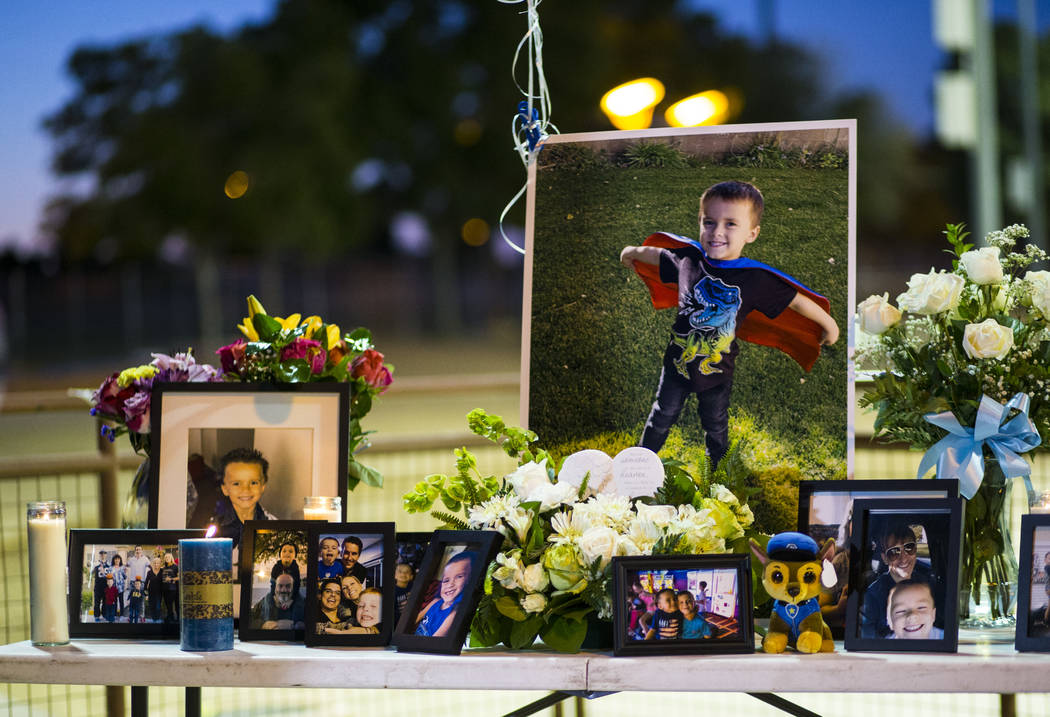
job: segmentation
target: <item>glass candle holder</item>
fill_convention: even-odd
[[[27,506],[28,549],[28,564],[30,597],[31,643],[43,647],[69,644],[67,600],[67,561],[66,507],[63,501],[30,502]]]
[[[342,514],[341,497],[311,496],[304,498],[303,516],[305,520],[321,520],[331,522],[340,522],[342,519]]]

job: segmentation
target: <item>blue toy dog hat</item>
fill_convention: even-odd
[[[814,539],[807,535],[797,532],[783,532],[772,537],[767,544],[766,553],[770,559],[785,561],[807,561],[817,559],[818,547]]]

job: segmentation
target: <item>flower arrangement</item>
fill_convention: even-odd
[[[467,416],[471,431],[499,445],[510,456],[518,460],[519,468],[502,479],[480,472],[475,456],[464,448],[455,450],[457,473],[428,476],[403,497],[404,508],[411,513],[429,511],[439,499],[447,510],[431,512],[447,526],[462,529],[497,530],[505,537],[501,551],[486,573],[483,596],[471,626],[471,643],[480,646],[504,645],[516,649],[531,646],[538,636],[551,648],[566,652],[577,652],[585,637],[589,619],[609,620],[612,616],[610,559],[618,555],[722,553],[733,550],[747,552],[748,529],[754,521],[750,509],[723,483],[695,481],[677,461],[665,462],[665,483],[653,498],[637,499],[591,490],[586,477],[579,486],[557,480],[549,453],[535,447],[537,435],[525,429],[506,426],[501,418],[476,409]]]
[[[867,297],[858,307],[858,367],[872,370],[872,383],[859,404],[876,410],[875,437],[937,452],[947,432],[939,426],[951,425],[967,435],[973,457],[969,479],[962,482],[962,493],[968,500],[964,538],[963,587],[979,605],[981,585],[1008,585],[989,594],[993,619],[1008,615],[1013,590],[1008,586],[1011,569],[1016,582],[1016,568],[1007,549],[1009,534],[1001,528],[1008,475],[1024,474],[1027,465],[1018,456],[1013,469],[998,460],[992,439],[978,441],[972,428],[994,400],[1003,419],[1012,419],[1026,414],[1032,440],[1012,446],[1015,453],[1032,449],[1050,427],[1050,272],[1027,270],[1033,263],[1047,259],[1047,253],[1032,245],[1015,251],[1017,242],[1028,237],[1028,230],[1018,224],[987,234],[985,247],[976,249],[967,242],[963,224],[948,225],[945,232],[952,257],[952,269],[913,275],[894,307],[886,294]]]
[[[383,354],[375,350],[370,330],[361,327],[344,335],[337,324],[327,323],[318,316],[303,318],[297,313],[284,318],[270,316],[256,297],[252,295],[247,298],[249,312],[238,327],[245,337],[218,349],[225,380],[261,383],[348,382],[350,386],[348,489],[352,490],[361,482],[377,487],[382,487],[382,474],[356,461],[355,452],[367,446],[368,432],[362,429],[361,421],[371,409],[375,397],[387,390],[392,382],[393,366],[384,362]]]
[[[302,319],[299,313],[285,318],[270,316],[255,296],[247,298],[249,313],[238,326],[244,337],[217,350],[223,370],[196,362],[191,349],[173,356],[154,354],[151,364],[129,368],[109,376],[90,397],[92,415],[107,419],[115,425],[103,427],[102,433],[111,441],[127,433],[135,451],[150,456],[150,392],[154,382],[240,381],[262,383],[288,383],[322,381],[348,382],[350,386],[348,489],[352,490],[361,482],[378,487],[382,487],[382,474],[358,462],[354,454],[367,445],[368,431],[362,430],[361,421],[371,409],[375,397],[385,391],[392,382],[393,368],[375,348],[369,330],[361,328],[344,335],[337,324],[325,323],[318,315]]]
[[[104,425],[101,434],[112,442],[119,436],[127,434],[135,451],[149,456],[150,450],[150,423],[151,389],[154,382],[217,382],[222,380],[222,374],[211,365],[197,363],[191,349],[173,356],[155,353],[151,363],[125,369],[108,377],[90,397],[91,415],[106,419],[116,425]]]

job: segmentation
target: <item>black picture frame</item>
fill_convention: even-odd
[[[1050,554],[1050,514],[1027,514],[1022,516],[1021,529],[1018,594],[1016,614],[1015,650],[1027,652],[1050,652],[1050,582],[1050,566],[1045,555]],[[1042,593],[1041,601],[1035,600],[1035,593]],[[1037,572],[1042,579],[1036,577]]]
[[[339,496],[346,512],[350,384],[336,382],[273,384],[228,383],[159,383],[153,385],[151,400],[151,438],[149,526],[156,528],[206,527],[213,508],[223,500],[219,478],[205,453],[215,453],[209,458],[214,463],[230,446],[255,448],[266,454],[259,442],[272,446],[279,455],[267,454],[272,474],[292,475],[292,483],[276,492],[268,480],[267,489],[277,502],[266,502],[265,509],[280,519],[301,519],[304,497],[320,495]],[[210,447],[196,452],[192,443],[208,441]],[[191,503],[191,481],[199,501]],[[199,453],[203,468],[190,460]]]
[[[498,531],[440,530],[434,532],[427,549],[421,569],[414,583],[407,605],[395,630],[391,641],[399,651],[447,654],[459,654],[475,611],[488,566],[495,559],[504,538]],[[419,619],[419,615],[433,605],[441,606],[441,598],[432,598],[440,584],[441,574],[448,562],[462,562],[464,558],[456,559],[455,555],[471,553],[469,575],[461,591],[458,606],[445,617],[451,620],[446,627],[444,621],[437,627],[444,632],[440,635],[416,634],[417,626],[428,618]]]
[[[177,561],[179,539],[204,538],[204,531],[191,529],[173,530],[131,529],[71,529],[68,562],[69,592],[67,597],[70,638],[103,637],[146,639],[179,639],[179,626],[176,589],[174,620],[153,621],[151,616],[164,609],[163,597],[158,593],[153,593],[153,600],[143,595],[142,616],[150,622],[120,622],[125,617],[130,618],[130,590],[125,591],[124,615],[115,618],[115,622],[87,620],[88,614],[95,615],[96,602],[95,587],[91,582],[99,551],[105,549],[108,555],[113,551],[123,551],[133,557],[135,546],[141,546],[145,557],[152,558],[155,551],[170,552]],[[147,574],[143,576],[143,591],[149,575],[147,567]],[[85,609],[85,600],[90,602],[90,610]],[[128,563],[122,556],[122,564]]]
[[[306,646],[380,646],[389,644],[393,628],[394,584],[394,568],[396,556],[395,524],[391,522],[357,522],[337,523],[311,521],[308,534],[306,614],[304,639]],[[319,626],[329,623],[320,606],[322,580],[333,579],[338,580],[340,591],[340,607],[344,604],[343,579],[345,575],[341,556],[334,561],[340,568],[337,578],[321,574],[320,541],[335,537],[340,554],[350,536],[358,538],[361,543],[354,567],[354,576],[364,575],[363,592],[359,594],[358,600],[363,600],[363,593],[378,589],[379,625],[357,625],[354,617],[347,619],[340,613],[340,630],[318,633]],[[375,627],[377,632],[361,633],[358,629]]]
[[[849,521],[852,510],[852,501],[861,498],[894,498],[898,497],[943,498],[958,497],[958,481],[954,479],[876,479],[872,480],[804,480],[799,483],[798,516],[798,531],[812,537],[821,548],[828,538],[836,538],[835,552],[831,559],[839,580],[838,585],[822,597],[824,618],[835,639],[844,639],[846,598],[849,592],[847,583],[849,572]],[[820,507],[821,512],[830,513],[831,523],[812,523],[817,504],[831,501],[831,505]]]
[[[394,612],[395,620],[393,624],[396,626],[411,594],[411,590],[421,569],[428,545],[433,535],[433,531],[398,531],[396,535],[397,557],[395,564],[395,597]],[[409,565],[412,570],[412,579],[406,589],[397,584],[399,579],[398,572],[402,563]]]
[[[744,554],[721,554],[717,555],[683,555],[614,557],[611,564],[613,579],[613,652],[615,656],[734,653],[751,653],[755,650],[750,556]],[[702,619],[702,629],[709,634],[705,637],[687,638],[660,638],[655,627],[645,625],[645,616],[651,616],[658,605],[659,592],[672,589],[676,594],[676,610],[682,593],[689,593],[696,608],[693,620]],[[652,596],[653,610],[639,612],[641,607],[649,604],[644,595]],[[706,585],[706,595],[698,590],[700,585]],[[635,591],[634,585],[639,585],[644,594]],[[646,639],[647,630],[653,633],[652,639]]]
[[[302,641],[304,637],[308,576],[309,530],[313,521],[247,521],[244,525],[239,561],[240,604],[239,608],[238,635],[240,640]],[[270,593],[276,590],[276,578],[285,571],[293,577],[293,621],[291,628],[265,628],[266,621],[253,619],[253,609],[262,600],[272,599]],[[295,544],[295,554],[287,569],[280,567],[283,563],[283,545],[286,541]],[[282,543],[274,560],[260,558],[260,552],[273,549],[270,533]],[[260,596],[258,586],[264,586],[268,591]],[[297,593],[299,603],[298,610],[294,605]]]
[[[959,569],[962,537],[963,499],[955,498],[937,498],[857,499],[854,503],[850,550],[850,591],[847,602],[847,617],[844,648],[853,651],[897,651],[956,652],[958,641]],[[912,613],[927,615],[916,610],[904,613],[895,627],[886,616],[898,589],[896,580],[890,573],[891,567],[886,564],[881,536],[888,531],[895,534],[908,531],[913,538],[893,537],[897,548],[914,542],[913,552],[900,551],[898,559],[907,565],[910,600],[932,603],[935,613],[929,621],[908,617]],[[899,639],[908,633],[934,635],[938,628],[944,632],[940,637]],[[915,532],[920,525],[922,533]]]

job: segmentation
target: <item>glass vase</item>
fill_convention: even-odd
[[[122,510],[121,519],[121,526],[126,529],[140,529],[147,528],[149,513],[150,477],[150,457],[147,455],[136,471],[129,492]]]
[[[962,552],[960,562],[960,629],[976,633],[974,637],[984,640],[1012,642],[1016,623],[1016,606],[1018,579],[1018,565],[1010,533],[1011,480],[1004,476],[998,461],[986,458],[984,479],[973,497],[966,501]]]

